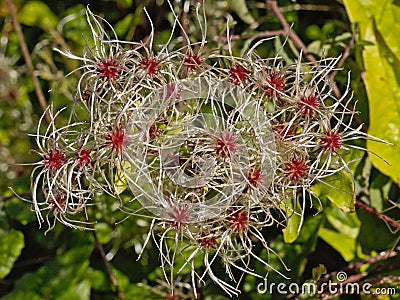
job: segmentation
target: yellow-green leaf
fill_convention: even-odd
[[[338,232],[324,228],[325,227],[320,227],[318,234],[320,238],[321,238],[332,247],[341,254],[346,261],[350,261],[354,259],[356,251],[356,243],[354,239],[348,236]]]
[[[179,133],[183,131],[186,128],[183,126],[180,126],[176,127],[172,127],[172,128],[167,130],[166,135],[174,135]]]
[[[131,172],[131,164],[127,161],[122,161],[119,167],[116,172],[114,180],[115,194],[118,195],[125,191],[128,185],[128,181],[125,175],[123,174],[126,172]]]
[[[345,0],[344,3],[352,22],[358,22],[361,39],[370,42],[364,47],[363,58],[365,67],[364,80],[368,96],[369,108],[369,129],[367,133],[392,143],[392,145],[367,140],[367,145],[373,165],[384,174],[391,177],[395,182],[400,183],[400,149],[399,144],[400,138],[400,41],[398,34],[400,27],[398,20],[400,13],[400,7],[390,0],[373,0],[369,1],[359,0]]]
[[[321,199],[328,199],[344,212],[350,213],[355,211],[355,204],[354,184],[352,175],[345,171],[341,171],[334,174],[326,178],[325,178],[323,182],[319,182],[312,186],[311,189],[315,196]]]
[[[300,231],[302,211],[298,202],[297,200],[296,202],[296,206],[294,209],[293,200],[294,199],[287,199],[286,203],[287,217],[287,222],[286,226],[283,230],[283,236],[285,243],[292,243],[296,240],[299,235]]]

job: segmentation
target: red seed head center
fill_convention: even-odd
[[[324,151],[327,151],[336,152],[336,150],[342,147],[342,138],[337,132],[333,131],[327,131],[329,132],[325,132],[321,138],[320,144],[324,149]]]
[[[52,170],[56,170],[60,168],[64,163],[66,159],[66,155],[62,152],[57,149],[52,149],[47,153],[45,154],[45,158],[44,162],[46,166]]]
[[[229,133],[223,133],[217,138],[216,153],[216,154],[222,157],[230,157],[234,155],[236,153],[238,146],[236,137]]]

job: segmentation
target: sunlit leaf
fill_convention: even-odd
[[[318,233],[320,237],[342,255],[342,256],[346,261],[350,261],[355,258],[356,248],[356,241],[351,237],[339,232],[322,227]]]
[[[128,185],[128,181],[124,174],[124,172],[131,172],[131,164],[127,161],[123,161],[120,166],[121,167],[117,169],[114,180],[115,194],[118,195],[124,192]]]
[[[91,288],[89,280],[83,279],[85,280],[81,281],[77,284],[69,287],[70,288],[66,290],[56,299],[63,300],[68,300],[72,299],[81,300],[89,300],[90,298],[90,292]]]
[[[322,276],[323,275],[327,273],[327,269],[326,268],[323,264],[319,264],[318,266],[312,269],[312,278],[315,280],[319,280]]]
[[[355,256],[356,252],[357,240],[360,230],[361,223],[356,213],[352,214],[345,213],[336,206],[330,206],[325,208],[326,218],[326,222],[324,227],[319,229],[319,237],[323,239],[324,241],[341,254],[343,258],[347,261],[352,260]]]
[[[394,144],[389,145],[372,141],[367,142],[368,149],[374,154],[370,155],[371,160],[375,167],[398,183],[400,182],[400,149],[398,145],[400,137],[400,59],[400,41],[397,36],[400,29],[398,18],[400,7],[393,4],[391,0],[379,1],[359,1],[346,0],[344,3],[352,21],[359,24],[361,39],[366,40],[374,44],[366,46],[363,52],[363,56],[365,67],[364,80],[368,95],[370,116],[369,133]]]
[[[356,239],[359,233],[361,223],[356,214],[351,214],[345,213],[336,206],[330,206],[325,209],[326,217],[327,220],[333,228],[342,233],[354,239]]]
[[[354,200],[355,202],[354,187],[352,175],[344,171],[342,171],[334,174],[326,178],[325,178],[323,182],[319,182],[311,187],[311,191],[319,198],[327,198],[339,208],[346,213],[355,212]]]
[[[392,180],[380,173],[379,173],[370,184],[369,193],[370,197],[369,198],[371,207],[375,209],[376,211],[381,212],[382,212],[385,203],[389,197],[389,192],[393,184],[394,184]]]
[[[107,223],[103,222],[99,222],[94,225],[99,241],[101,244],[105,244],[109,242],[111,240],[113,231],[112,229]]]

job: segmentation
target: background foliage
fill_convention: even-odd
[[[375,215],[358,208],[355,213],[343,213],[334,203],[344,201],[341,195],[324,194],[323,187],[314,186],[314,192],[322,196],[323,211],[318,203],[307,210],[307,217],[298,237],[277,228],[268,233],[268,240],[290,270],[286,270],[280,261],[270,262],[290,278],[286,283],[320,279],[316,267],[324,265],[328,273],[348,267],[354,262],[367,259],[361,268],[349,268],[349,274],[364,274],[360,280],[399,277],[400,258],[396,256],[376,264],[368,260],[379,252],[394,249],[399,242],[399,229],[376,216],[385,215],[395,220],[399,218],[400,151],[397,145],[400,134],[400,48],[398,36],[400,31],[396,18],[400,13],[400,2],[395,0],[294,1],[284,0],[278,3],[286,19],[305,44],[304,50],[316,58],[344,55],[345,59],[335,78],[339,91],[344,91],[349,73],[351,87],[358,102],[359,121],[367,132],[394,144],[388,145],[368,141],[366,145],[370,153],[357,152],[350,154],[361,159],[352,164],[356,182],[356,198],[376,210]],[[45,229],[39,229],[30,205],[13,196],[10,186],[17,193],[29,199],[30,166],[20,164],[38,161],[38,156],[30,150],[35,146],[28,133],[33,133],[42,111],[35,95],[5,1],[0,3],[2,37],[0,44],[0,276],[0,295],[5,299],[117,299],[92,233],[69,229],[57,224],[54,230],[44,235]],[[89,4],[92,11],[110,20],[121,40],[141,40],[150,33],[149,22],[142,9],[147,8],[156,28],[155,45],[165,42],[169,35],[173,17],[165,1],[140,1],[126,0],[104,1],[19,1],[14,1],[27,43],[39,78],[48,100],[57,109],[65,106],[70,109],[78,74],[64,76],[77,67],[76,62],[67,59],[52,51],[53,47],[67,45],[73,53],[81,53],[89,29],[84,16],[85,5]],[[157,249],[153,244],[140,261],[135,261],[145,240],[147,221],[132,217],[117,225],[124,217],[113,200],[103,196],[102,205],[96,211],[98,239],[104,248],[126,299],[167,299],[169,290],[158,281],[160,273]],[[228,16],[235,54],[239,55],[253,43],[273,31],[282,29],[282,25],[265,1],[216,1],[206,1],[210,45],[226,39],[226,22]],[[244,293],[240,299],[276,299],[278,295],[261,295],[256,291],[257,280],[247,276],[241,283]],[[273,57],[287,37],[283,35],[259,49],[259,56]],[[282,51],[286,62],[292,62],[298,57],[299,49],[289,38]],[[216,287],[208,284],[201,293],[203,299],[225,299],[225,295]],[[194,5],[196,1],[174,1],[176,12],[186,14],[188,5]],[[187,29],[193,41],[202,38],[194,22]],[[400,298],[399,284],[394,279],[388,283],[379,280],[375,286],[395,287]],[[282,282],[283,278],[272,272],[268,278],[269,282]],[[376,299],[362,295],[351,298]],[[362,147],[364,141],[354,141]]]

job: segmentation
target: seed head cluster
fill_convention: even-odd
[[[286,199],[308,194],[312,185],[337,172],[350,170],[342,154],[352,150],[351,140],[367,137],[357,128],[352,127],[355,110],[350,107],[351,95],[347,90],[340,99],[333,96],[329,75],[335,68],[338,58],[324,58],[316,64],[303,63],[301,56],[294,65],[286,65],[280,57],[262,58],[256,55],[256,47],[251,48],[241,57],[232,56],[224,45],[211,51],[205,51],[205,42],[193,45],[188,38],[182,47],[170,42],[154,52],[152,44],[120,41],[109,23],[87,10],[87,19],[93,31],[90,44],[81,58],[65,50],[56,50],[69,58],[80,61],[80,78],[77,84],[73,111],[67,124],[58,128],[55,120],[64,110],[55,113],[48,108],[53,120],[42,133],[43,117],[35,134],[40,158],[32,174],[32,204],[41,225],[46,219],[51,229],[57,221],[74,228],[91,228],[90,207],[98,204],[95,195],[100,193],[115,200],[127,215],[138,215],[137,203],[152,221],[150,229],[160,252],[160,259],[165,277],[173,295],[179,270],[190,268],[192,275],[193,291],[208,278],[230,295],[238,295],[237,283],[243,272],[263,279],[265,274],[256,274],[250,261],[262,262],[268,270],[275,270],[268,257],[258,256],[254,249],[257,243],[270,250],[264,234],[269,227],[284,224],[293,213],[285,204]],[[175,265],[177,256],[184,257],[184,265]],[[226,277],[217,274],[221,266],[226,272]]]

